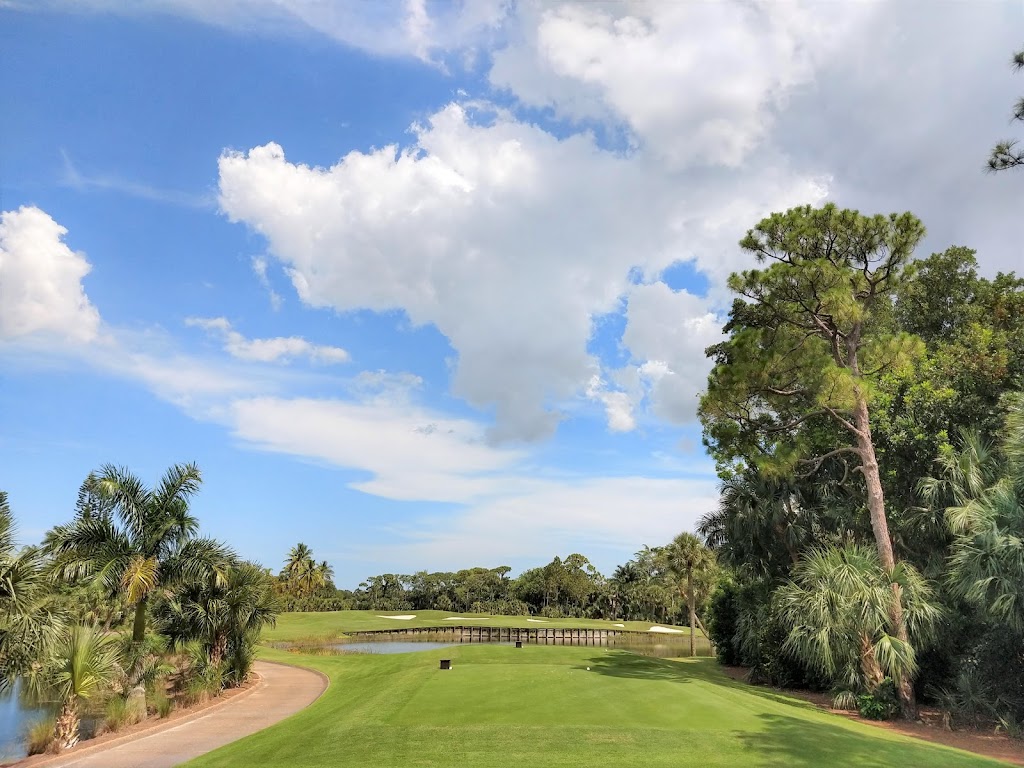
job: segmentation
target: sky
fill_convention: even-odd
[[[929,228],[920,256],[958,244],[976,248],[983,273],[1024,269],[1020,236],[1024,175],[983,171],[992,144],[1015,135],[1010,113],[1024,86],[1008,62],[1024,42],[1024,5],[1018,0],[895,2],[596,2],[232,0],[0,0],[0,489],[7,491],[25,544],[71,516],[78,486],[90,471],[112,462],[153,483],[174,463],[197,462],[205,480],[192,505],[205,533],[275,570],[299,540],[332,565],[342,588],[377,573],[509,565],[517,572],[580,551],[606,574],[644,546],[665,543],[716,505],[717,483],[695,414],[710,365],[702,350],[721,339],[730,272],[752,266],[737,241],[770,212],[831,201],[871,214],[912,210]]]

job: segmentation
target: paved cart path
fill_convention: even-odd
[[[41,768],[171,768],[207,752],[268,727],[301,710],[317,699],[327,687],[326,678],[311,670],[257,660],[253,667],[262,679],[250,692],[162,728],[158,727],[103,745],[72,752],[40,764]]]

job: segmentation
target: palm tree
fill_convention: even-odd
[[[27,548],[19,552],[15,548],[15,527],[6,492],[0,491],[0,692],[9,689],[19,675],[27,670],[39,653],[43,653],[52,647],[65,627],[66,617],[55,605],[45,579],[43,558],[38,548]]]
[[[300,542],[289,551],[282,574],[291,587],[292,591],[299,597],[307,596],[314,591],[321,576],[317,572],[317,565],[313,557],[312,550],[305,544]]]
[[[132,642],[141,643],[145,637],[148,603],[157,590],[183,581],[200,579],[212,572],[221,574],[234,555],[225,546],[213,540],[197,537],[198,521],[189,511],[189,500],[198,491],[201,481],[200,471],[193,463],[169,468],[156,488],[149,489],[125,468],[105,465],[98,476],[86,480],[107,504],[78,511],[70,524],[56,527],[47,534],[45,545],[55,558],[55,568],[59,575],[70,579],[89,578],[101,583],[111,595],[123,595],[134,612]]]
[[[779,589],[776,597],[781,615],[790,628],[786,644],[803,661],[851,690],[876,690],[886,677],[896,680],[913,677],[917,669],[915,646],[933,636],[940,614],[931,585],[907,561],[898,561],[891,572],[885,572],[875,548],[860,545],[815,549],[803,557],[793,573],[793,580]],[[900,600],[909,642],[898,638],[897,628],[892,625],[892,602]]]
[[[939,459],[940,477],[922,480],[921,489],[926,500],[934,506],[945,507],[945,522],[954,536],[949,563],[949,579],[953,592],[980,607],[996,620],[1004,622],[1018,631],[1024,629],[1024,513],[1024,392],[1008,397],[1004,434],[997,451],[982,441],[976,433],[961,434],[961,450],[945,452]]]
[[[223,579],[209,578],[184,585],[172,596],[156,605],[155,615],[164,633],[178,645],[197,639],[203,646],[210,664],[218,666],[226,661],[228,679],[241,684],[247,676],[252,653],[263,627],[275,623],[280,607],[273,593],[272,579],[258,566],[244,562],[230,566]]]
[[[117,674],[118,669],[115,637],[103,634],[94,628],[75,625],[68,628],[50,654],[42,658],[27,675],[29,694],[40,700],[57,701],[60,706],[54,729],[54,741],[60,749],[70,748],[79,741],[79,704],[108,686]]]
[[[681,594],[687,601],[689,615],[690,637],[690,655],[695,656],[695,635],[697,618],[696,607],[698,586],[706,586],[707,577],[715,565],[714,553],[705,546],[698,537],[691,533],[685,532],[680,534],[667,546],[663,548],[662,554],[668,570],[676,579]]]

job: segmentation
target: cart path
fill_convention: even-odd
[[[262,679],[251,691],[240,698],[200,712],[169,727],[145,731],[109,745],[97,745],[95,750],[72,752],[44,765],[48,768],[170,768],[268,727],[305,708],[319,697],[327,687],[326,677],[307,669],[257,660],[253,668]]]

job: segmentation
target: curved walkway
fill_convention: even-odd
[[[307,669],[257,660],[253,667],[262,680],[245,695],[200,712],[165,728],[159,726],[92,749],[87,746],[42,764],[50,768],[170,768],[274,724],[309,705],[319,697],[327,687],[326,677]]]

